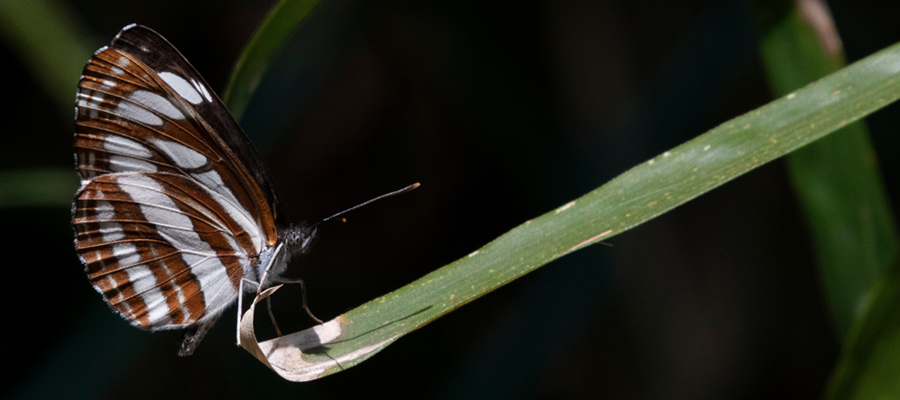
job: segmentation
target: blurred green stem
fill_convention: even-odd
[[[866,293],[880,277],[897,252],[897,231],[881,179],[874,150],[871,146],[865,123],[858,121],[788,156],[788,170],[803,213],[806,217],[816,253],[826,298],[839,334],[845,336],[854,317],[866,309]],[[840,69],[844,64],[841,43],[827,9],[822,2],[805,0],[796,2],[775,0],[757,2],[757,10],[763,25],[762,52],[763,62],[775,95],[782,96]]]
[[[272,61],[273,57],[292,31],[313,11],[319,0],[280,0],[270,11],[266,18],[257,29],[234,66],[223,96],[223,100],[237,121],[241,118],[255,90]]]
[[[59,2],[52,0],[2,0],[0,4],[0,37],[33,74],[32,78],[43,87],[58,106],[58,110],[67,118],[72,118],[77,82],[84,64],[95,49],[88,45],[84,34],[70,17],[71,13]]]
[[[77,189],[77,176],[71,169],[30,169],[18,171],[6,171],[0,172],[0,208],[47,206],[67,208],[71,207],[73,195]]]

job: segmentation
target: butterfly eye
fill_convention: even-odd
[[[306,254],[311,248],[311,244],[316,236],[317,230],[317,226],[308,227],[300,225],[291,225],[284,233],[284,243],[287,248],[288,260],[299,254]]]

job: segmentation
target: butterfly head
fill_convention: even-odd
[[[291,224],[288,228],[283,231],[281,235],[285,248],[286,261],[288,261],[299,255],[308,253],[311,247],[313,241],[316,236],[317,228],[314,224],[313,226],[297,225]]]

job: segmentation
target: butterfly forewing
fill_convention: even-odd
[[[150,330],[193,326],[214,316],[235,299],[240,278],[258,262],[259,254],[277,243],[278,204],[264,166],[240,128],[202,78],[170,43],[148,28],[134,25],[124,28],[108,46],[97,51],[85,67],[77,92],[75,142],[76,163],[83,182],[74,205],[75,244],[94,287],[103,294],[110,306],[137,325]]]
[[[208,125],[209,129],[216,133],[214,140],[223,143],[222,147],[240,161],[239,166],[259,184],[257,188],[268,204],[258,204],[264,207],[271,208],[276,220],[280,218],[281,211],[266,167],[253,146],[249,144],[247,137],[215,93],[189,62],[164,38],[149,28],[137,25],[133,25],[123,29],[113,40],[109,47],[133,55],[163,79],[179,98],[186,102],[190,111],[196,115],[198,120]]]

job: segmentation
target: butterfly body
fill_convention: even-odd
[[[85,66],[76,97],[75,160],[82,182],[73,206],[76,249],[91,282],[110,307],[138,327],[149,330],[188,329],[181,352],[189,355],[211,324],[240,295],[241,281],[266,286],[278,278],[292,256],[307,251],[316,229],[299,226],[286,226],[266,167],[240,127],[202,77],[171,44],[154,31],[136,24],[123,28],[109,46],[99,49]]]

